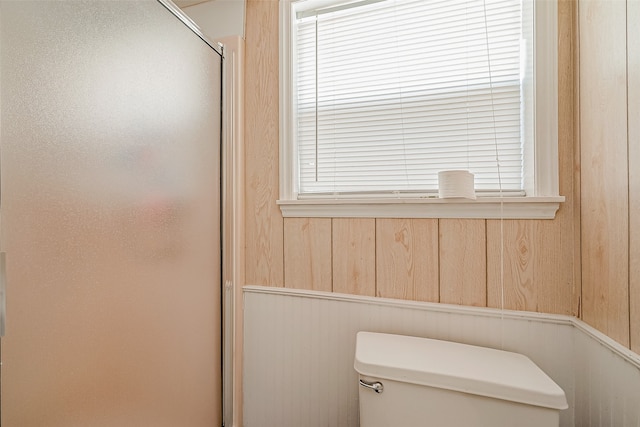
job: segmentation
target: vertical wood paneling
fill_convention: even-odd
[[[280,210],[276,204],[279,189],[278,180],[279,169],[278,110],[278,89],[279,85],[278,64],[278,1],[268,1],[248,0],[246,6],[246,36],[245,47],[246,57],[245,80],[245,121],[246,225],[246,283],[276,286],[283,286],[283,220]]]
[[[285,250],[284,261],[285,287],[325,291],[332,292],[331,223],[331,218],[286,218],[284,228],[284,240]]]
[[[500,263],[502,242],[504,242],[504,276],[505,308],[573,315],[577,315],[580,295],[580,211],[579,172],[576,168],[577,154],[574,121],[576,114],[574,108],[577,95],[575,81],[575,30],[574,25],[576,2],[561,0],[558,5],[558,142],[560,193],[567,199],[561,206],[554,220],[548,221],[504,221],[504,235],[501,234],[500,220],[487,220],[487,274],[488,304],[492,307],[501,307],[502,282]]]
[[[476,306],[486,306],[487,302],[486,247],[486,220],[471,220],[441,219],[439,223],[440,277],[440,302],[445,303]]]
[[[627,138],[626,49],[626,1],[583,0],[579,2],[580,36],[580,103],[581,167],[582,284],[583,306],[583,319],[624,345],[629,345],[629,226]]]
[[[571,211],[562,209],[554,221],[540,221],[534,223],[534,243],[536,254],[534,264],[534,278],[536,297],[536,311],[540,312],[573,315],[577,314],[578,303],[577,301],[578,291],[575,285],[572,266],[575,259],[574,246],[575,237],[573,228],[571,227],[572,219]]]
[[[432,219],[376,219],[376,296],[382,297],[424,301],[438,302],[439,297],[438,256],[438,220]]]
[[[332,247],[333,291],[335,292],[374,296],[376,279],[375,254],[375,219],[367,218],[337,218],[333,220],[332,233]]]
[[[500,220],[487,220],[487,269],[488,307],[502,308],[504,292],[504,308],[509,309],[564,314],[574,314],[575,291],[571,266],[573,261],[573,230],[567,226],[568,220],[563,222],[560,211],[554,221],[504,220],[502,226]],[[503,261],[503,268],[499,267]]]
[[[487,220],[487,293],[487,302],[489,307],[517,310],[537,311],[537,296],[535,292],[534,268],[534,260],[536,253],[534,242],[535,238],[535,221],[515,220]]]
[[[627,1],[627,61],[628,83],[628,118],[629,166],[629,184],[630,256],[630,279],[631,349],[640,354],[640,119],[640,69],[640,1]]]
[[[557,261],[550,268],[557,269],[558,279],[550,283],[540,284],[546,289],[539,303],[539,311],[579,316],[581,284],[580,211],[580,183],[578,123],[578,87],[577,83],[578,71],[576,65],[578,59],[577,36],[577,0],[559,0],[558,5],[558,137],[559,183],[560,194],[566,197],[561,206],[554,222],[559,222],[551,232],[555,237],[555,242],[559,250],[550,255]]]

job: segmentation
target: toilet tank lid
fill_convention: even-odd
[[[568,409],[566,397],[562,389],[536,365],[528,358],[521,354],[465,344],[439,340],[398,335],[367,332],[357,332],[354,368],[361,375],[457,391],[531,405],[555,409]]]

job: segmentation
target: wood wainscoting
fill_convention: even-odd
[[[356,333],[361,330],[432,338],[513,351],[526,355],[550,376],[565,392],[570,408],[560,412],[560,427],[640,427],[640,357],[583,322],[571,316],[554,315],[368,297],[325,292],[292,290],[270,287],[249,286],[244,288],[244,425],[266,427],[296,426],[315,427],[333,426],[358,427],[358,377],[353,367]]]

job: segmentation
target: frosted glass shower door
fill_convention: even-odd
[[[6,334],[1,340],[1,421],[3,427],[210,427],[221,425],[220,295],[220,132],[221,56],[160,3],[153,1],[1,1],[0,6],[0,67],[1,246],[6,255]]]

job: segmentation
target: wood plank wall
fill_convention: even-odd
[[[279,97],[278,32],[278,0],[248,0],[246,5],[245,44],[245,213],[245,256],[246,262],[245,283],[278,286],[284,285],[283,234],[283,219],[276,202],[279,195],[279,178],[278,101]]]
[[[582,170],[581,176],[582,270],[583,319],[619,342],[640,353],[640,297],[639,272],[640,255],[638,214],[640,214],[638,171],[640,164],[638,121],[640,117],[638,83],[640,68],[638,61],[640,42],[638,34],[638,0],[581,0],[578,5],[580,58],[579,65],[581,158]]]
[[[627,47],[628,117],[632,119],[628,123],[629,161],[629,184],[630,256],[630,330],[631,334],[630,339],[631,349],[640,354],[640,119],[640,67],[640,18],[640,1],[628,1],[627,6]]]
[[[278,8],[277,0],[248,0],[246,20],[245,129],[246,147],[246,284],[313,289],[414,300],[494,307],[573,315],[578,315],[580,290],[579,215],[577,201],[580,195],[576,188],[576,153],[574,143],[574,40],[575,1],[559,1],[559,151],[560,191],[566,198],[554,220],[487,220],[344,218],[283,218],[276,202],[278,195]]]

